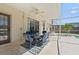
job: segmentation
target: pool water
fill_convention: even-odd
[[[79,39],[79,36],[75,36],[75,38]]]

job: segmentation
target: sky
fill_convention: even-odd
[[[78,16],[79,14],[79,4],[77,3],[62,3],[61,6],[61,15],[63,18],[68,17]]]
[[[60,14],[61,12],[61,18],[60,16],[61,19],[56,20],[55,19],[54,24],[59,24],[72,23],[76,23],[77,22],[78,24],[79,20],[79,3],[62,3],[60,8],[61,10]],[[75,18],[67,18],[69,17],[77,17]],[[67,19],[62,19],[65,18]]]

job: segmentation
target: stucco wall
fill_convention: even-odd
[[[3,13],[8,14],[12,17],[10,17],[11,23],[10,28],[11,26],[10,30],[11,28],[11,42],[16,41],[14,40],[18,40],[22,38],[23,26],[23,25],[22,12],[9,6],[3,5],[5,4],[0,4],[0,12]]]
[[[28,21],[27,22],[28,18],[29,17],[39,21],[39,29],[40,35],[42,33],[43,29],[43,23],[41,19],[44,19],[42,18],[38,15],[33,14],[29,13],[30,14],[26,13],[23,14],[23,12],[11,7],[12,6],[3,5],[5,4],[0,4],[0,12],[3,13],[11,15],[10,21],[11,19],[11,26],[10,24],[11,29],[10,27],[11,31],[11,42],[13,42],[20,39],[21,41],[23,36],[23,35],[24,34],[22,33],[27,31],[27,29],[28,23],[27,25]],[[24,18],[23,20],[23,16],[24,14]]]
[[[28,23],[27,25],[28,21],[28,17],[32,18],[39,21],[39,31],[41,35],[43,30],[43,25],[44,19],[46,21],[45,24],[45,29],[46,31],[50,31],[50,26],[51,20],[49,19],[53,18],[51,19],[56,18],[59,16],[59,11],[57,10],[59,8],[57,7],[58,5],[55,6],[55,4],[53,8],[55,8],[56,10],[56,14],[54,9],[53,13],[54,12],[53,14],[55,14],[51,16],[53,17],[47,17],[52,15],[45,13],[47,14],[41,15],[42,14],[37,14],[30,12],[27,13],[20,11],[20,8],[19,10],[10,6],[4,4],[0,4],[0,12],[3,13],[11,15],[11,20],[10,18],[11,22],[11,26],[10,24],[11,28],[11,42],[15,41],[20,39],[21,41],[23,37],[23,33],[27,31],[27,29]],[[57,14],[58,11],[58,16]],[[49,11],[48,13],[50,13]],[[26,9],[26,11],[27,11],[27,10]],[[51,10],[51,12],[52,12],[52,11]],[[23,19],[23,17],[24,17],[24,18]]]

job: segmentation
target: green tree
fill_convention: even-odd
[[[66,24],[61,27],[68,33],[71,33],[69,32],[73,29],[73,25],[69,24]]]

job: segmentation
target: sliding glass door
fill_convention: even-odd
[[[27,28],[28,26],[28,31],[32,32],[36,32],[39,33],[39,21],[36,20],[31,18],[28,18],[28,24]]]
[[[10,16],[6,14],[0,13],[0,44],[3,44],[11,42],[10,41]]]

